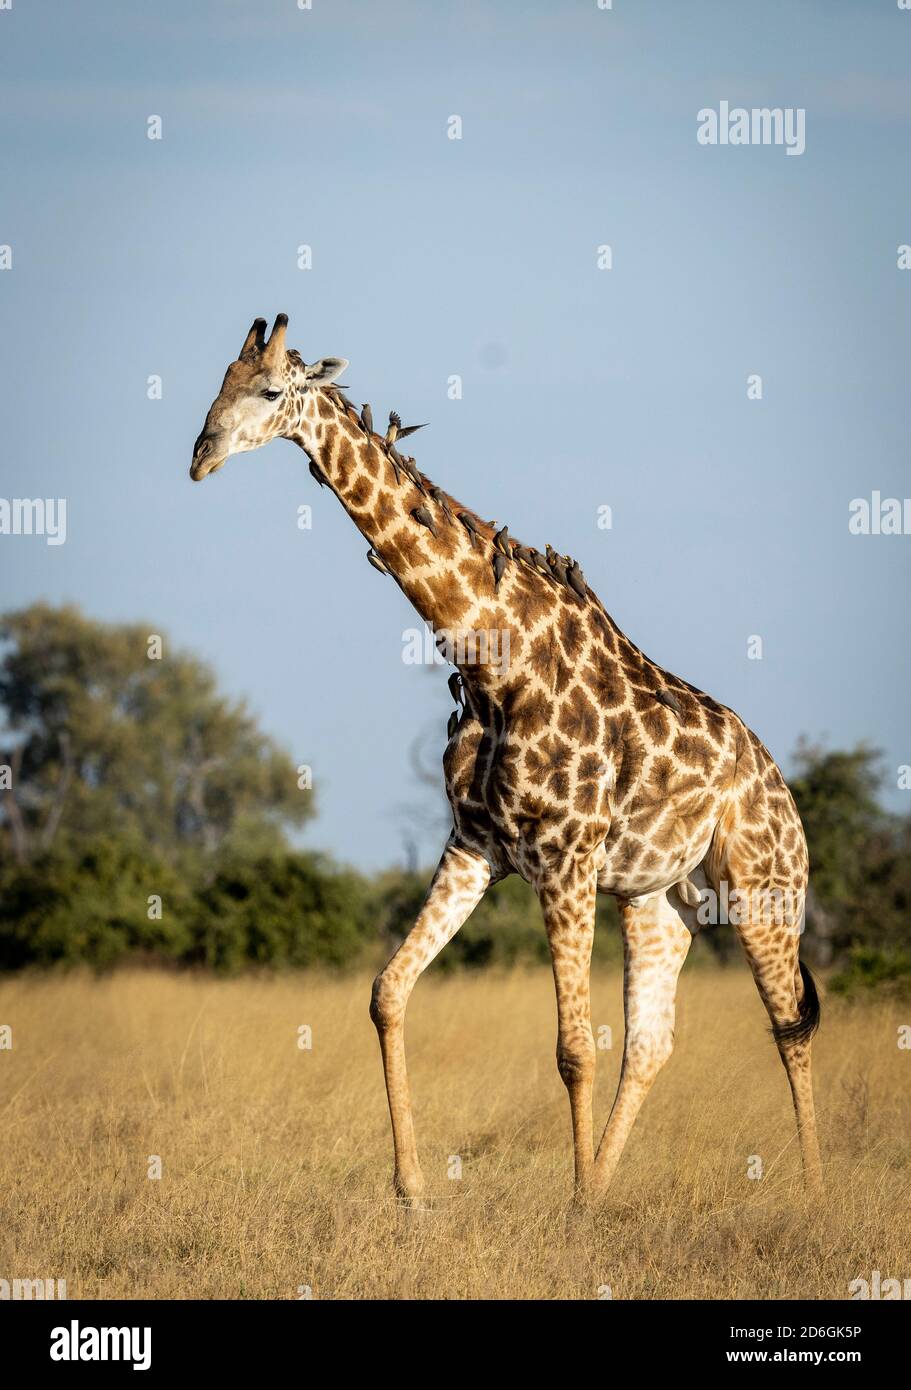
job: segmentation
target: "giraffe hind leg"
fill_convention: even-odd
[[[808,876],[806,840],[797,808],[778,768],[754,735],[747,735],[738,751],[738,775],[727,807],[717,826],[703,866],[720,901],[725,888],[731,925],[735,926],[772,1026],[772,1032],[787,1074],[795,1111],[806,1188],[815,1195],[822,1185],[811,1073],[810,1045],[819,1021],[819,1001],[812,975],[799,958]]]
[[[806,1189],[812,1194],[818,1194],[822,1187],[822,1173],[816,1125],[811,1066],[811,1040],[819,1024],[820,1006],[815,983],[808,967],[798,958],[800,925],[783,922],[777,924],[761,919],[757,923],[755,910],[751,910],[748,922],[736,924],[756,984],[771,1021],[771,1031],[786,1071],[794,1106]]]

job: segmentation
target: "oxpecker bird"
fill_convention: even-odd
[[[386,454],[394,472],[397,485],[401,482],[401,476],[403,469],[404,461],[395,448],[392,446],[386,450]]]
[[[403,427],[401,417],[394,411],[390,411],[388,426],[384,441],[387,447],[391,446],[399,438],[404,438],[425,427],[425,424]]]
[[[427,508],[423,506],[419,506],[411,510],[412,517],[420,524],[430,530],[435,538],[438,534],[433,516]]]
[[[398,455],[401,466],[410,479],[422,494],[426,495],[426,490],[420,473],[416,467],[414,457],[407,456],[403,459]],[[392,452],[398,452],[393,449]]]
[[[501,529],[497,531],[493,538],[493,544],[500,552],[508,557],[511,554],[508,542],[508,526],[504,525]]]
[[[448,504],[446,495],[441,488],[437,486],[432,486],[429,491],[429,495],[440,507],[449,522],[453,522],[453,516]]]
[[[478,537],[482,535],[476,522],[470,513],[463,511],[458,514],[458,519],[465,527],[469,534],[473,549],[478,549]]]
[[[566,566],[562,558],[555,552],[547,558],[552,576],[561,584],[567,584],[567,575]]]
[[[679,716],[683,713],[682,705],[676,695],[668,689],[661,687],[654,692],[656,699]]]
[[[507,568],[508,562],[506,555],[502,551],[498,551],[494,554],[493,561],[493,565],[495,584],[497,588]]]
[[[394,444],[399,432],[401,428],[401,417],[394,411],[390,411],[388,427],[384,439],[384,443],[387,448]]]
[[[355,419],[359,426],[362,424],[359,414],[356,407],[353,402],[344,395],[340,390],[336,390],[335,394],[337,400],[341,407],[346,413],[350,411],[354,415]]]
[[[587,592],[584,577],[580,567],[576,561],[572,560],[567,567],[566,574],[567,582],[577,595],[584,599],[587,597]]]
[[[367,552],[367,559],[377,571],[384,575],[388,575],[388,570],[377,554],[372,549]]]

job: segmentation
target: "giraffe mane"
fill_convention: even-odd
[[[476,526],[479,537],[491,544],[497,529],[495,523],[486,520],[434,482],[430,477],[418,469],[422,481],[428,490],[433,489],[439,493],[442,499],[454,512],[466,514]],[[323,393],[337,409],[343,418],[356,422],[360,427],[360,414],[352,403],[334,383],[323,389]],[[288,354],[298,365],[306,365],[297,350],[289,350]],[[511,542],[526,549],[536,549],[536,547],[528,547],[515,536],[510,536]],[[591,591],[589,591],[596,603],[601,603]],[[439,501],[435,497],[430,501]]]
[[[634,657],[640,663],[643,676],[651,676],[658,684],[656,694],[673,702],[679,694],[691,695],[699,703],[715,711],[733,712],[693,685],[665,669],[646,654],[622,632],[594,590],[586,584],[588,602],[601,616],[613,633],[623,638]],[[456,516],[460,513],[469,516],[481,539],[491,545],[496,532],[496,524],[485,520],[435,483],[419,469],[420,478],[428,490],[433,489],[440,494],[439,498],[428,498],[441,506],[443,501]],[[360,414],[354,405],[334,383],[321,390],[343,417],[361,428]],[[526,572],[536,574],[543,582],[562,587],[556,578],[550,581],[526,565]],[[515,537],[510,537],[514,544],[530,549]],[[290,352],[296,361],[302,361],[298,352]]]

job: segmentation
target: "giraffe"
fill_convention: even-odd
[[[805,836],[794,801],[771,754],[733,711],[651,661],[612,621],[575,562],[548,547],[547,556],[518,542],[435,486],[396,445],[408,434],[393,411],[386,435],[376,434],[369,406],[360,414],[336,383],[348,361],[329,357],[309,365],[286,344],[287,315],[278,315],[267,340],[265,319],[255,320],[210,409],[194,448],[190,475],[196,482],[220,469],[228,457],[285,437],[304,449],[314,478],[333,492],[367,541],[373,567],[390,576],[449,650],[456,669],[449,681],[460,708],[451,716],[442,767],[454,823],[415,925],[374,982],[370,1010],[379,1038],[393,1135],[395,1195],[407,1205],[423,1205],[425,1187],[418,1156],[403,1045],[406,1003],[419,976],[458,931],[491,885],[514,872],[531,884],[539,900],[550,950],[557,1005],[557,1066],[568,1093],[573,1141],[575,1201],[593,1206],[602,1202],[643,1101],[673,1049],[677,980],[710,892],[727,899],[790,1084],[807,1190],[821,1191],[821,1168],[814,1113],[810,1045],[820,1015],[813,977],[798,955],[808,870]],[[597,893],[617,899],[624,947],[624,1047],[617,1094],[596,1150],[591,1097],[595,1062],[589,979]],[[452,644],[452,633],[508,637],[509,660],[487,660],[481,643]]]

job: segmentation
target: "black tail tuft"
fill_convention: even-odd
[[[797,1020],[788,1024],[772,1025],[772,1034],[777,1043],[808,1043],[819,1026],[821,1009],[817,989],[811,973],[802,960],[798,964],[803,987],[803,995],[799,1004]]]

